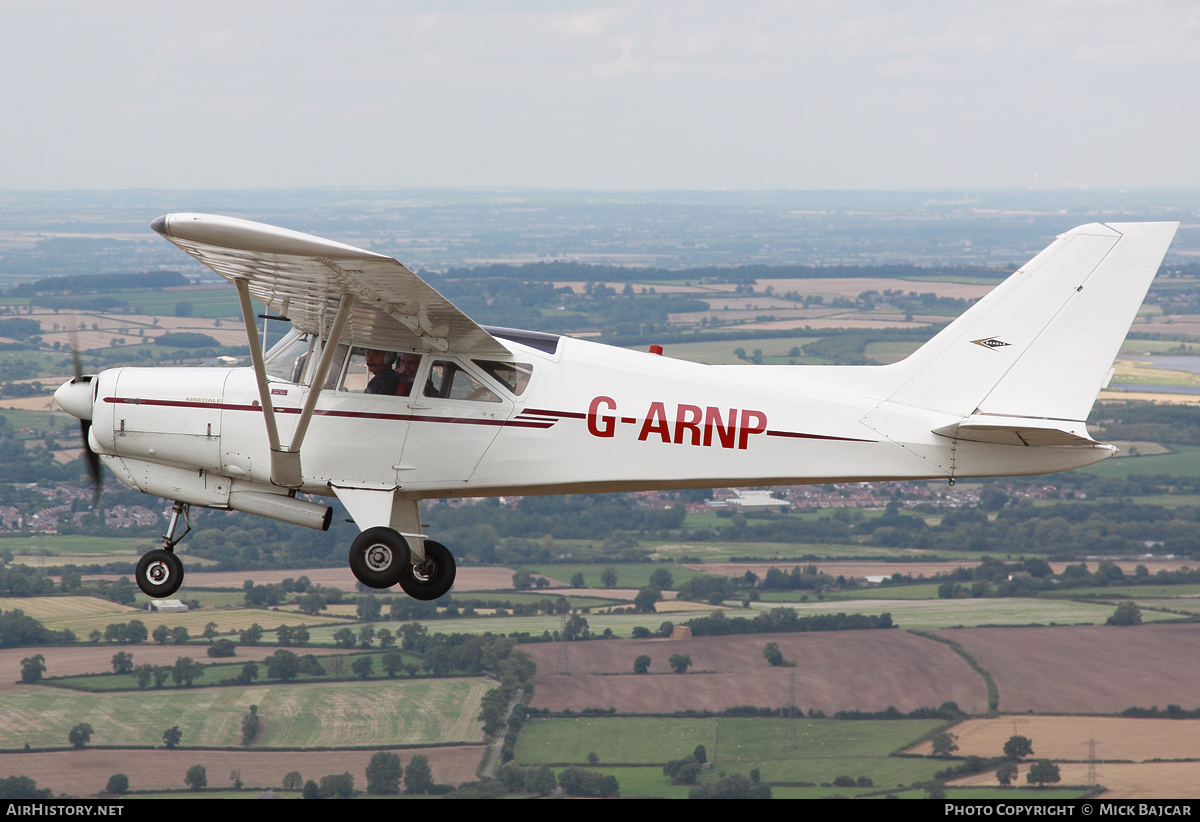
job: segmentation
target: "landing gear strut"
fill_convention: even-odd
[[[189,507],[186,503],[176,502],[173,507],[167,534],[162,537],[163,548],[153,550],[144,555],[137,564],[135,576],[138,587],[145,594],[156,599],[162,599],[176,592],[181,585],[184,577],[183,563],[174,553],[174,548],[191,530],[188,515]],[[176,536],[181,515],[186,526],[184,532]]]

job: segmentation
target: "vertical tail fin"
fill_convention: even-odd
[[[1084,225],[1062,235],[1051,245],[898,366],[904,373],[902,384],[887,398],[891,402],[966,416],[974,414],[1076,421],[1085,421],[1178,227],[1178,223],[1114,223]]]

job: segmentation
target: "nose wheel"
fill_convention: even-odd
[[[142,556],[136,567],[136,582],[141,591],[152,598],[161,599],[175,593],[182,584],[184,573],[183,564],[175,554],[163,549],[155,549]]]
[[[399,584],[406,594],[416,599],[426,601],[438,599],[450,590],[455,580],[456,566],[452,555],[445,545],[427,539],[424,543],[425,560],[415,564],[405,563],[403,574],[399,577]]]
[[[350,549],[349,564],[354,576],[363,584],[371,588],[382,589],[390,588],[400,582],[403,570],[410,567],[410,554],[407,542],[396,530],[383,526],[376,526],[363,531],[354,541]]]

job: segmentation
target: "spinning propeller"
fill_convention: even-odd
[[[71,340],[71,350],[74,367],[74,377],[56,390],[54,398],[64,410],[80,419],[80,428],[84,455],[92,482],[94,505],[98,500],[102,485],[99,456],[89,447],[89,434],[92,422],[92,387],[93,375],[84,375],[74,331],[72,329]]]

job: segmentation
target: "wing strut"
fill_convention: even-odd
[[[349,318],[355,299],[354,294],[343,294],[329,334],[324,344],[321,356],[289,447],[284,450],[280,441],[268,382],[247,280],[240,278],[234,281],[237,288],[266,426],[271,456],[271,480],[275,485],[298,489],[303,483],[300,459],[300,449],[336,352],[341,335]]]

